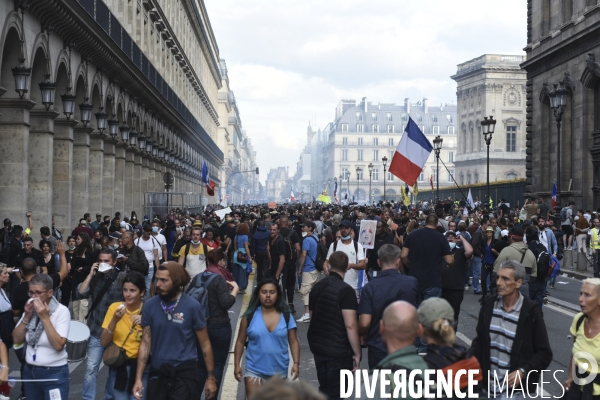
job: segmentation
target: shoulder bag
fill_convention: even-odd
[[[104,364],[110,368],[117,369],[127,361],[128,357],[124,348],[123,347],[126,342],[131,334],[134,330],[136,324],[133,324],[128,334],[120,347],[113,342],[104,350],[103,356],[103,360]]]
[[[249,254],[240,252],[238,246],[238,238],[236,234],[235,239],[235,249],[237,260],[240,263],[247,263],[248,259],[248,255]]]

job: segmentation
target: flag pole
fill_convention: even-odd
[[[443,161],[443,160],[440,159],[440,161],[444,167],[448,172],[454,183],[456,185],[460,192],[464,199],[465,198],[466,200],[467,196],[464,193],[461,188],[458,184],[454,178],[453,174],[451,173]],[[468,208],[470,212],[471,208],[469,204],[467,204],[467,208]],[[439,180],[439,175],[438,178]]]

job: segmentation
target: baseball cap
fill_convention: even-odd
[[[503,237],[508,236],[509,232],[507,229],[505,229],[501,231],[501,236]]]
[[[447,231],[443,234],[447,236],[449,234],[457,235],[456,234],[453,230],[449,230]]]
[[[121,234],[121,233],[114,231],[116,232],[111,232],[109,235],[110,238],[113,239],[120,239],[122,235]]]
[[[454,311],[448,301],[442,298],[433,297],[423,301],[418,308],[417,312],[419,323],[425,327],[431,329],[436,321],[440,319],[444,319],[450,321],[454,321]]]
[[[87,225],[87,221],[85,219],[81,219],[79,222],[79,225]]]
[[[512,235],[517,236],[522,238],[524,235],[524,230],[518,227],[514,227],[510,230],[509,234]]]
[[[197,220],[198,221],[194,221],[192,225],[195,226],[202,226],[202,222]]]
[[[341,226],[345,227],[350,228],[352,227],[352,223],[348,220],[344,220],[340,223],[340,227]]]

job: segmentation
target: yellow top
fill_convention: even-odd
[[[132,328],[131,316],[141,314],[141,309],[131,312],[127,308],[125,314],[116,325],[113,336],[113,341],[116,345],[125,349],[126,353],[129,358],[137,358],[139,347],[141,342],[142,332],[142,328],[139,324],[135,326],[134,330],[128,338],[127,336]],[[116,302],[110,305],[103,322],[102,327],[105,330],[109,325],[117,308],[124,303],[120,302]],[[126,337],[128,339],[124,344]]]
[[[570,330],[571,334],[575,337],[575,341],[573,345],[572,354],[573,355],[578,352],[585,352],[590,354],[596,361],[600,361],[600,334],[599,334],[592,338],[587,338],[584,333],[585,321],[580,325],[579,329],[575,332],[577,322],[584,313],[578,313],[574,318]],[[582,366],[588,364],[586,369],[589,374],[592,370],[591,362],[583,357],[579,357],[575,360],[577,363],[577,368],[581,368]],[[600,385],[596,384],[593,384],[593,396],[600,396]]]

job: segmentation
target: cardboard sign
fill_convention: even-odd
[[[216,209],[215,214],[222,220],[224,219],[225,215],[231,213],[232,211],[230,207],[228,207],[223,209],[217,210]]]
[[[268,208],[272,209],[276,209],[277,207],[277,203],[275,202],[268,202],[267,207],[268,205]]]
[[[361,223],[359,233],[358,242],[362,245],[364,249],[374,249],[374,243],[376,232],[377,225],[377,221],[371,220],[362,220]]]

